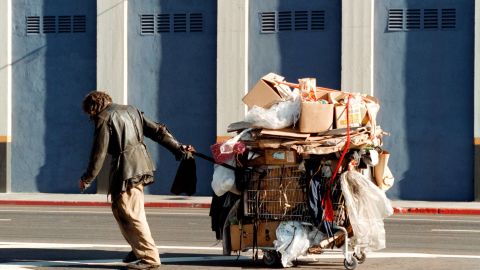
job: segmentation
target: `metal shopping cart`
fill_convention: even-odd
[[[240,233],[233,233],[232,238],[242,234],[246,239],[251,236],[243,245],[238,246],[241,250],[258,249],[262,250],[264,263],[269,266],[278,266],[282,256],[275,250],[273,243],[275,239],[275,230],[281,221],[299,221],[305,226],[312,228],[314,227],[307,203],[307,190],[309,186],[309,179],[305,178],[305,173],[296,166],[264,166],[246,174],[246,188],[243,193],[244,223]],[[334,222],[321,221],[324,238],[309,248],[308,252],[314,254],[321,254],[326,250],[339,249],[343,252],[345,269],[355,269],[358,263],[363,263],[366,257],[364,252],[351,253],[349,238],[352,234],[348,221],[342,194],[339,185],[334,185],[331,190],[334,214]],[[257,172],[263,170],[262,174]]]

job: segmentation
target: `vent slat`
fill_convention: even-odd
[[[43,19],[43,33],[55,33],[56,31],[56,17],[54,16],[44,16]]]
[[[403,30],[403,10],[399,9],[391,9],[393,10],[389,10],[388,17],[388,21],[387,25],[388,31],[399,31]]]
[[[442,9],[441,20],[441,25],[442,29],[455,29],[456,27],[456,9]]]
[[[308,30],[308,25],[309,21],[308,16],[308,11],[295,11],[295,15],[294,19],[295,23],[295,30]]]
[[[40,34],[40,17],[38,16],[27,16],[26,19],[26,30],[27,34]]]
[[[261,33],[275,33],[276,31],[276,16],[275,12],[261,12],[260,15]]]
[[[292,12],[290,11],[282,11],[284,12],[279,12],[278,14],[279,26],[278,24],[279,31],[291,31],[292,29]]]
[[[187,17],[185,13],[181,14],[174,14],[174,25],[173,23],[174,28],[174,32],[186,32],[187,30]]]
[[[166,33],[171,31],[170,14],[158,14],[157,17],[157,32],[160,33]]]
[[[141,15],[140,16],[140,26],[141,34],[144,35],[150,35],[154,34],[155,24],[154,19],[154,15],[152,14],[143,14]]]
[[[74,15],[73,18],[73,32],[76,33],[82,33],[86,32],[86,16],[84,15]]]
[[[58,16],[58,33],[68,33],[72,32],[72,17],[70,16]]]
[[[312,11],[311,16],[311,29],[314,30],[325,30],[325,11],[321,10],[323,11]]]
[[[190,32],[203,32],[203,14],[201,13],[191,13],[190,16]]]

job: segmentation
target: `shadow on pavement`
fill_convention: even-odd
[[[112,251],[88,249],[47,249],[43,248],[39,249],[33,248],[14,248],[10,249],[1,249],[0,263],[27,262],[28,261],[73,261],[96,260],[111,260],[116,259],[120,262],[123,257],[125,257],[128,252],[122,251]]]

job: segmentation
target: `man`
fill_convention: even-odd
[[[149,228],[144,209],[144,186],[154,183],[153,174],[155,167],[144,142],[145,136],[159,143],[175,155],[177,160],[191,158],[191,152],[195,150],[189,145],[181,145],[172,135],[163,124],[156,123],[145,117],[139,110],[132,106],[112,103],[112,99],[107,93],[100,91],[93,91],[84,98],[82,105],[84,111],[88,114],[95,124],[94,140],[87,169],[79,181],[79,187],[82,192],[92,183],[100,171],[107,153],[111,154],[112,158],[109,185],[109,192],[112,202],[112,212],[120,228],[121,233],[133,249],[123,261],[128,263],[128,269],[157,269],[161,265],[159,254]]]

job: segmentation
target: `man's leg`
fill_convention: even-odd
[[[144,202],[143,185],[141,184],[121,194],[119,199],[116,200],[112,205],[112,209],[119,225],[122,234],[130,245],[137,258],[148,264],[155,265],[160,265],[160,260],[158,250],[152,237],[146,218],[144,207]]]

